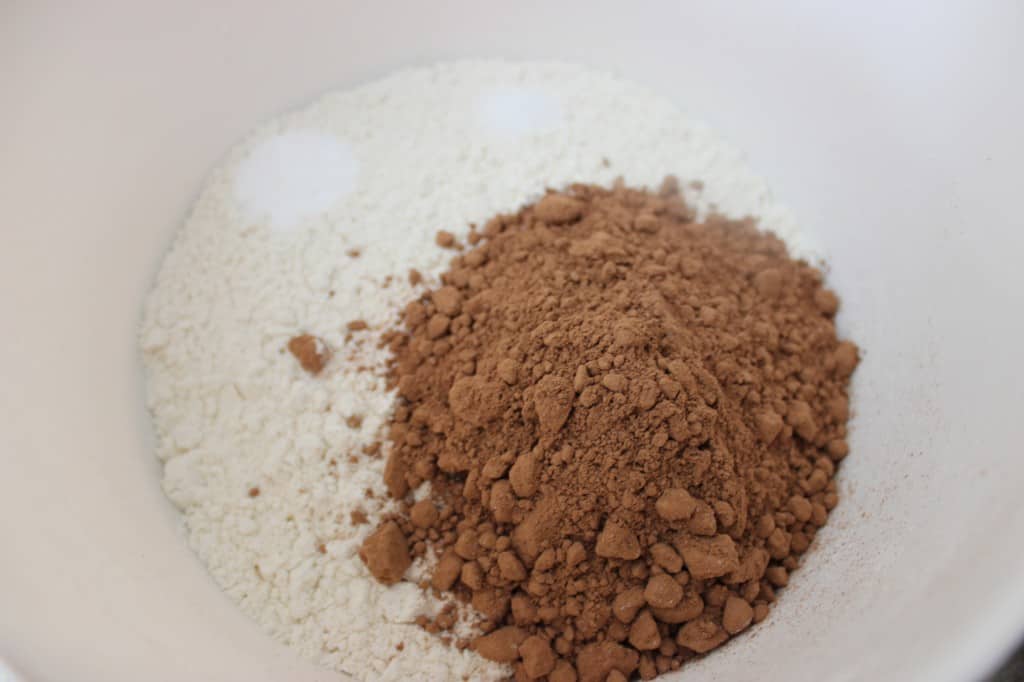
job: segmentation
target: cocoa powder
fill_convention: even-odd
[[[320,373],[330,358],[331,354],[325,343],[317,337],[307,334],[303,334],[290,339],[287,345],[288,350],[298,361],[303,369],[310,373],[315,375]]]
[[[386,436],[388,490],[404,504],[364,545],[362,555],[375,576],[388,583],[398,579],[411,558],[433,550],[440,557],[430,585],[476,608],[485,619],[480,636],[468,644],[488,659],[514,664],[516,679],[597,681],[656,676],[716,647],[762,619],[836,502],[835,467],[846,454],[847,384],[859,358],[855,344],[838,340],[832,318],[839,304],[814,267],[788,257],[784,243],[749,222],[714,218],[699,224],[669,177],[658,193],[580,185],[488,222],[469,248],[455,256],[440,288],[407,305],[403,328],[384,337],[394,354],[388,377],[400,396]],[[429,499],[413,503],[408,493],[427,480],[432,485]],[[448,619],[426,624],[434,631],[452,626]],[[437,243],[454,246],[444,233]]]

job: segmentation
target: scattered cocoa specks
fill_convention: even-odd
[[[353,259],[361,256],[361,250],[357,248],[353,248],[346,251],[346,255]]]
[[[355,509],[350,514],[350,520],[352,525],[356,526],[363,525],[368,523],[368,516],[364,510],[360,509]]]
[[[347,417],[345,421],[347,426],[353,429],[357,429],[361,427],[364,419],[363,415],[354,414]]]
[[[359,319],[354,320],[350,321],[346,324],[346,329],[349,331],[360,331],[368,329],[369,325],[365,320]]]
[[[259,487],[253,486],[248,491],[248,495],[251,499],[259,496],[261,492]]]

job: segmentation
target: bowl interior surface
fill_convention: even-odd
[[[852,453],[841,469],[842,504],[766,624],[687,669],[687,680],[831,679],[957,680],[978,677],[996,663],[1024,630],[1024,539],[1021,345],[1024,241],[1018,199],[1019,159],[1024,157],[1024,96],[1012,76],[1024,63],[1018,3],[786,5],[714,3],[515,3],[338,3],[310,0],[268,6],[223,2],[179,2],[156,7],[109,0],[79,6],[17,5],[0,13],[0,85],[5,96],[0,133],[0,180],[6,210],[0,280],[5,332],[0,336],[0,457],[0,656],[29,680],[336,680],[265,636],[222,595],[183,541],[177,514],[162,494],[145,411],[136,339],[141,304],[161,257],[208,170],[233,142],[262,121],[329,89],[362,83],[396,68],[457,57],[554,58],[606,68],[665,93],[742,149],[822,247],[843,303],[840,328],[866,351],[854,383]]]

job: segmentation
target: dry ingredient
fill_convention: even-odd
[[[703,191],[682,187],[701,214],[758,215],[762,225],[799,247],[805,237],[739,154],[664,98],[617,78],[572,65],[545,63],[459,62],[406,71],[346,92],[334,93],[269,123],[241,142],[210,175],[164,261],[147,302],[140,337],[157,454],[164,463],[163,489],[182,514],[186,539],[226,594],[268,633],[312,661],[362,680],[500,679],[510,669],[448,646],[416,625],[417,618],[439,616],[445,605],[406,581],[387,587],[373,579],[357,551],[392,507],[382,480],[385,459],[367,455],[395,400],[383,377],[387,352],[375,343],[401,306],[437,281],[452,253],[434,245],[440,227],[465,245],[469,226],[538,198],[545,189],[584,180],[608,186],[620,174],[633,186],[656,186],[666,171],[704,184]],[[288,351],[289,340],[302,334],[319,340],[326,354],[314,376]],[[405,578],[432,577],[428,560],[416,558]],[[546,114],[516,121],[522,111]],[[366,329],[349,329],[352,321],[364,321]]]
[[[855,344],[837,339],[833,318],[839,303],[814,267],[790,258],[782,241],[746,222],[714,218],[697,223],[670,176],[657,192],[579,185],[564,193],[551,193],[513,215],[499,215],[468,237],[476,246],[455,257],[436,288],[407,304],[403,331],[386,334],[393,356],[389,380],[400,396],[387,431],[384,480],[391,495],[405,504],[362,545],[369,570],[382,582],[398,581],[413,557],[438,554],[429,587],[470,605],[485,618],[479,637],[457,641],[492,661],[514,665],[516,679],[601,682],[616,673],[650,679],[713,649],[763,618],[837,501],[834,471],[846,453],[847,383],[859,359]],[[458,621],[447,613],[423,625],[435,633],[450,630]],[[410,496],[427,482],[429,497]]]
[[[315,375],[320,373],[330,358],[330,352],[323,340],[308,334],[302,334],[291,339],[287,346],[289,351],[296,357],[303,369],[311,374]]]

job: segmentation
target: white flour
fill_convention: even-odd
[[[351,91],[333,94],[265,126],[233,150],[212,174],[162,267],[146,307],[141,337],[148,380],[148,399],[165,468],[164,490],[183,513],[189,541],[223,589],[272,635],[324,665],[363,680],[497,679],[508,670],[448,647],[412,623],[437,605],[409,583],[384,588],[371,579],[355,551],[383,509],[382,459],[348,459],[373,439],[392,402],[376,374],[354,370],[357,365],[380,367],[385,355],[371,343],[345,343],[347,321],[362,318],[371,328],[356,335],[370,340],[395,321],[398,310],[415,294],[405,275],[411,267],[435,278],[451,255],[432,243],[438,228],[463,234],[469,225],[537,198],[544,188],[582,181],[610,184],[620,174],[631,185],[656,186],[667,172],[705,183],[705,190],[688,198],[705,212],[712,204],[731,216],[753,215],[792,243],[792,221],[732,148],[646,90],[579,67],[555,64],[471,62],[406,71]],[[284,349],[289,338],[302,332],[319,335],[335,353],[320,376],[310,377]],[[353,526],[348,517],[355,508],[369,513],[370,525]],[[345,425],[350,415],[365,416],[358,430]]]

